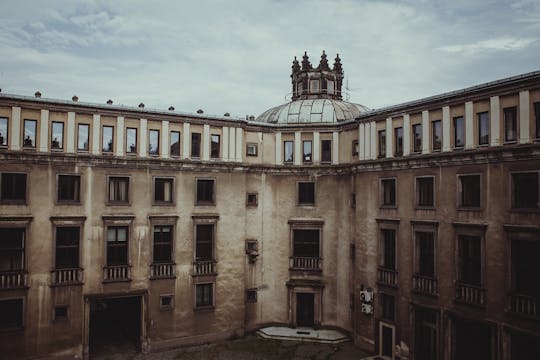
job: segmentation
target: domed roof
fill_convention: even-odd
[[[294,101],[269,109],[257,117],[257,122],[276,123],[335,123],[354,119],[362,113],[371,110],[363,105],[332,99],[303,99]]]

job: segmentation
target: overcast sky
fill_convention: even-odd
[[[149,108],[166,109],[172,104],[179,111],[194,112],[201,107],[208,115],[229,112],[234,116],[257,115],[269,108],[286,102],[285,97],[291,91],[290,76],[292,58],[307,51],[313,64],[318,65],[322,51],[326,49],[331,65],[336,53],[340,54],[350,94],[349,100],[375,109],[540,69],[540,0],[363,1],[359,0],[327,1],[278,0],[270,1],[132,1],[78,1],[66,0],[48,1],[2,0],[0,5],[0,87],[4,93],[31,95],[39,89],[45,98],[70,99],[75,94],[83,101],[104,103],[110,98],[117,104],[136,106],[143,101]]]

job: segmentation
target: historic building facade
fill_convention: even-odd
[[[540,204],[540,71],[377,110],[342,100],[343,69],[338,55],[331,67],[324,53],[316,68],[306,55],[292,65],[292,101],[246,119],[169,111],[102,104],[57,100],[0,93],[0,342],[3,355],[20,358],[55,355],[87,357],[121,334],[143,351],[236,337],[269,324],[337,328],[346,331],[360,347],[396,359],[523,359],[540,354]]]

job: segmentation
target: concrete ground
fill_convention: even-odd
[[[253,335],[249,335],[242,339],[226,341],[213,344],[182,348],[161,352],[146,354],[135,353],[131,352],[127,353],[105,354],[91,358],[102,360],[118,360],[122,359],[141,360],[262,360],[357,360],[368,355],[359,350],[350,342],[335,344],[325,344],[306,342],[268,339],[259,338]]]

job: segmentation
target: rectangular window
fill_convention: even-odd
[[[251,288],[253,289],[246,289],[246,302],[249,303],[256,303],[257,301],[257,289],[255,288]]]
[[[0,300],[0,330],[10,330],[19,329],[23,327],[23,298],[17,299]]]
[[[4,117],[0,117],[0,146],[7,146],[8,144],[8,119]]]
[[[512,239],[511,243],[512,279],[512,290],[521,295],[540,298],[540,286],[537,275],[540,274],[540,262],[538,258],[540,254],[540,241],[531,239]]]
[[[195,158],[199,158],[200,157],[201,143],[201,134],[199,133],[192,133],[191,136],[191,157]]]
[[[56,227],[56,240],[55,263],[55,269],[74,269],[79,268],[79,253],[80,231],[80,227]]]
[[[458,235],[458,254],[459,258],[458,260],[459,272],[458,270],[459,281],[470,285],[481,286],[481,236],[462,235]]]
[[[196,234],[195,257],[195,261],[210,261],[214,259],[213,254],[214,253],[213,248],[214,224],[196,224]]]
[[[426,277],[435,278],[435,254],[434,233],[432,232],[416,231],[415,233],[417,262],[417,266],[416,270],[417,274]]]
[[[111,176],[109,179],[109,202],[116,203],[129,203],[129,177],[115,177]]]
[[[460,197],[460,207],[480,207],[481,203],[481,179],[480,175],[459,175]]]
[[[24,270],[25,258],[25,228],[0,228],[0,272],[15,272]]]
[[[535,126],[535,139],[540,139],[540,102],[535,102],[534,104],[534,108]]]
[[[247,193],[246,202],[246,206],[250,206],[253,207],[258,205],[258,194],[256,193]]]
[[[53,120],[52,124],[51,139],[51,149],[62,149],[63,147],[63,143],[64,123],[62,122],[54,122]]]
[[[172,178],[155,178],[154,183],[154,202],[159,203],[173,203],[173,184],[174,182]]]
[[[126,131],[126,153],[131,154],[136,154],[137,152],[137,129],[135,128],[127,128]]]
[[[359,144],[358,140],[353,140],[352,145],[352,156],[354,157],[359,155]]]
[[[214,179],[196,179],[196,204],[214,204]]]
[[[114,128],[111,126],[103,126],[102,131],[102,152],[106,153],[113,152],[114,144],[113,140]]]
[[[315,201],[315,186],[314,182],[299,182],[298,185],[298,205],[314,205]]]
[[[402,156],[403,154],[403,128],[401,127],[399,127],[394,129],[395,131],[395,156]]]
[[[149,155],[159,155],[159,130],[158,130],[153,129],[149,130],[149,147],[148,152],[149,150]]]
[[[320,257],[319,234],[320,230],[316,229],[293,229],[293,257],[318,258]]]
[[[180,156],[180,132],[176,131],[171,131],[170,134],[170,152],[171,156]]]
[[[505,142],[513,142],[517,140],[517,107],[503,108],[504,120]]]
[[[196,284],[196,294],[195,305],[197,308],[204,307],[213,307],[213,283],[206,283],[204,284]]]
[[[310,140],[306,140],[308,141],[303,141],[303,162],[306,163],[311,163],[312,161],[312,141]]]
[[[58,321],[64,320],[68,319],[68,306],[62,305],[64,306],[55,306],[54,309],[53,320]]]
[[[36,144],[36,136],[37,122],[38,121],[34,120],[25,119],[24,122],[24,137],[23,146],[29,148],[35,148]]]
[[[254,143],[247,143],[246,146],[246,155],[249,156],[257,156],[258,154],[258,144]]]
[[[164,295],[160,296],[160,308],[164,310],[169,310],[174,308],[174,297],[171,295]]]
[[[413,134],[413,152],[417,152],[418,153],[422,151],[422,124],[416,124],[412,126]]]
[[[330,163],[332,160],[332,140],[322,140],[321,143],[321,162],[326,163]]]
[[[488,112],[482,112],[477,114],[478,118],[478,145],[485,145],[489,144],[489,121],[490,121]]]
[[[464,147],[465,141],[465,139],[464,118],[461,116],[457,117],[454,117],[453,121],[454,125],[454,148],[460,148]]]
[[[416,200],[417,206],[424,207],[434,207],[434,177],[417,177],[416,180]]]
[[[382,205],[385,206],[395,206],[396,204],[396,179],[381,179],[382,192],[381,197],[382,195]]]
[[[153,235],[153,264],[162,263],[167,263],[169,264],[173,262],[172,255],[172,244],[173,238],[172,236],[173,230],[172,226],[154,226]]]
[[[388,294],[382,293],[381,294],[381,318],[386,320],[393,321],[395,320],[395,300],[394,296]]]
[[[89,125],[87,124],[78,124],[77,148],[78,151],[89,151]]]
[[[58,183],[57,198],[58,202],[80,202],[80,175],[58,175]]]
[[[335,90],[334,89],[334,81],[328,80],[326,81],[327,87],[327,93],[330,94],[334,94]]]
[[[1,189],[0,200],[3,202],[9,202],[24,203],[26,200],[26,174],[14,173],[1,173]]]
[[[396,231],[393,229],[381,229],[382,244],[381,249],[382,250],[381,257],[381,267],[390,270],[396,270]]]
[[[109,226],[107,229],[107,266],[128,265],[128,227],[118,226]]]
[[[381,130],[379,131],[378,132],[378,151],[379,157],[386,157],[386,132],[385,130]]]
[[[294,159],[294,145],[293,141],[284,141],[284,162],[287,163],[292,163]]]
[[[432,122],[432,150],[436,151],[437,150],[441,150],[442,146],[442,127],[441,120],[437,120]]]
[[[525,172],[521,173],[511,173],[512,183],[512,208],[533,209],[537,209],[540,207],[539,202],[539,172]]]
[[[216,134],[212,134],[211,137],[211,152],[210,156],[215,159],[220,157],[220,135]]]
[[[310,92],[312,93],[321,91],[320,90],[320,81],[318,80],[310,80]]]

